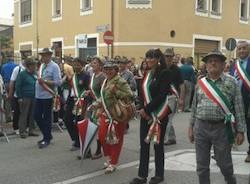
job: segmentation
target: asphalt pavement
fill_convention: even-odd
[[[4,138],[0,138],[0,184],[89,184],[128,184],[131,179],[137,176],[139,153],[139,120],[134,120],[130,122],[130,130],[125,136],[124,146],[121,155],[118,170],[110,175],[105,175],[103,168],[104,158],[96,160],[86,159],[81,161],[77,160],[78,151],[74,152],[70,152],[71,142],[66,130],[62,133],[55,127],[53,133],[54,138],[52,143],[47,149],[38,149],[37,145],[38,137],[29,137],[26,139],[21,139],[17,136],[11,136],[8,144]],[[177,145],[165,146],[165,181],[162,183],[173,184],[198,184],[197,176],[195,170],[195,158],[194,145],[190,143],[187,138],[187,130],[190,113],[178,113],[173,121],[177,136]],[[245,142],[242,146],[238,147],[233,153],[233,158],[238,184],[249,184],[250,164],[243,163],[246,156],[247,143]],[[220,173],[215,161],[211,161],[211,178],[212,184],[224,184],[223,177]],[[149,173],[149,177],[154,175],[154,171],[153,150],[151,150],[151,159]],[[96,145],[94,144],[91,149],[95,150]]]

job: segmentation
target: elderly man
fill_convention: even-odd
[[[245,116],[242,98],[239,86],[237,84],[236,80],[230,76],[223,73],[226,57],[219,51],[215,50],[207,54],[203,59],[206,65],[208,74],[199,80],[196,88],[192,106],[192,111],[190,125],[188,135],[191,142],[195,141],[196,154],[197,168],[197,172],[200,184],[210,184],[210,175],[209,171],[210,159],[210,150],[213,145],[216,160],[227,184],[236,184],[236,179],[233,172],[233,168],[231,152],[231,147],[234,142],[240,146],[244,141],[245,121]]]
[[[38,78],[36,84],[35,96],[36,100],[35,101],[34,118],[36,121],[43,135],[43,139],[39,141],[38,140],[38,144],[39,148],[44,148],[48,146],[49,145],[52,138],[51,130],[52,126],[52,110],[53,98],[55,95],[56,87],[60,85],[61,85],[62,81],[61,78],[61,74],[59,66],[53,61],[52,62],[51,57],[53,52],[49,49],[45,48],[39,53],[41,56],[41,61],[42,63],[39,69],[38,74]]]
[[[250,59],[249,54],[250,50],[249,45],[246,41],[239,41],[237,45],[237,54],[239,58],[234,66],[233,70],[231,73],[237,80],[240,87],[244,103],[245,111],[245,115],[247,127],[247,133],[248,141],[249,145],[247,158],[244,161],[250,163]]]

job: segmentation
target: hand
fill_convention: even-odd
[[[90,92],[92,91],[89,90],[85,91],[84,95],[87,96],[88,96],[92,93]]]
[[[137,112],[139,112],[140,116],[146,120],[150,120],[151,118],[145,111],[144,109],[141,109]]]
[[[22,103],[23,101],[22,97],[21,99],[20,97],[18,100],[18,103]]]
[[[39,84],[45,83],[43,82],[45,81],[41,78],[39,78],[37,79]]]
[[[234,139],[236,139],[236,143],[237,145],[241,145],[244,141],[244,133],[243,132],[239,132],[236,134],[236,138]]]
[[[180,97],[178,102],[179,104],[179,108],[182,112],[184,109],[184,100],[181,98]]]
[[[111,88],[111,92],[115,93],[117,90],[117,89],[116,85],[112,85]]]
[[[188,132],[188,137],[190,142],[193,143],[194,143],[194,134],[193,127],[189,127]]]

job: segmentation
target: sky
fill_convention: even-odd
[[[12,18],[12,13],[14,13],[14,0],[0,0],[0,18]]]

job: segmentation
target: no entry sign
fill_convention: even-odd
[[[106,31],[103,36],[104,41],[107,45],[111,45],[112,44],[114,40],[114,36],[112,32],[110,31]]]

